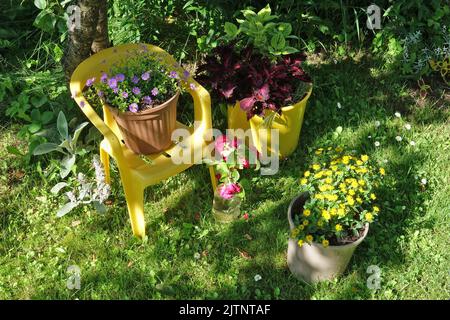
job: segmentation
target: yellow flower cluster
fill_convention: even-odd
[[[342,154],[343,150],[341,147],[333,148],[329,147],[316,149],[314,153],[319,159],[306,170],[300,180],[302,187],[310,193],[310,198],[306,203],[300,219],[291,233],[291,238],[298,239],[299,246],[314,241],[320,243],[326,248],[329,244],[329,238],[343,234],[348,234],[354,226],[373,222],[380,210],[378,206],[372,205],[373,201],[377,200],[377,196],[372,191],[373,187],[378,185],[377,180],[386,174],[384,168],[375,169],[370,164],[368,155],[357,156],[350,154]]]

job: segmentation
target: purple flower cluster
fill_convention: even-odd
[[[95,88],[95,94],[103,101],[114,105],[122,111],[127,111],[135,113],[152,105],[161,93],[158,87],[150,87],[150,81],[152,78],[152,71],[148,70],[139,74],[137,73],[128,75],[125,73],[118,73],[114,75],[102,72],[97,84],[95,84],[97,78],[93,77],[87,80],[85,86],[91,88]],[[187,70],[182,73],[175,71],[170,71],[168,76],[173,79],[180,81],[181,77],[186,81],[191,76]],[[194,84],[191,84],[191,89],[194,89]]]

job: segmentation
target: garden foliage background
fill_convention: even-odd
[[[142,42],[158,44],[192,69],[220,42],[224,21],[233,21],[247,5],[259,9],[270,3],[273,11],[293,26],[294,45],[308,54],[308,70],[314,81],[314,91],[307,108],[299,147],[293,155],[281,163],[279,175],[271,177],[248,172],[247,179],[251,185],[244,208],[251,218],[226,226],[215,224],[210,213],[212,198],[207,170],[200,165],[147,190],[145,206],[149,237],[145,243],[132,237],[117,171],[113,166],[113,190],[106,214],[97,214],[91,207],[81,207],[63,218],[54,215],[65,199],[51,193],[50,189],[61,180],[59,172],[61,157],[56,154],[38,157],[31,155],[38,143],[55,140],[57,115],[62,109],[72,130],[85,119],[69,96],[61,66],[67,29],[64,17],[65,9],[74,1],[38,0],[5,0],[0,5],[0,298],[273,298],[277,299],[366,298],[449,298],[449,284],[450,142],[448,76],[432,69],[429,60],[448,62],[450,43],[450,9],[448,1],[379,0],[375,2],[382,10],[381,30],[366,29],[366,9],[373,1],[252,1],[110,0],[108,12],[111,43]],[[322,145],[342,145],[368,154],[386,168],[388,184],[379,197],[382,214],[357,252],[345,276],[335,281],[312,286],[300,283],[291,276],[286,266],[285,256],[288,233],[285,209],[298,190],[298,178],[310,163],[309,154]],[[74,184],[77,171],[93,175],[92,156],[97,152],[100,136],[90,126],[82,135],[78,146],[76,167],[67,179]],[[69,290],[66,285],[70,265],[80,266],[82,283],[80,290]],[[374,264],[381,269],[380,288],[373,290],[367,287],[367,267]],[[192,103],[183,96],[178,119],[188,123],[192,120]],[[214,126],[226,129],[225,106],[214,104]]]

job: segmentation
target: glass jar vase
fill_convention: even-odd
[[[216,188],[214,195],[212,212],[216,221],[226,223],[231,222],[235,220],[240,216],[241,196],[237,193],[227,197],[222,196],[220,190],[224,187],[223,183]]]

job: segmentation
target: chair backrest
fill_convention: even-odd
[[[126,44],[105,49],[91,56],[80,64],[75,70],[72,75],[70,83],[70,89],[72,96],[80,107],[83,112],[93,124],[104,136],[109,142],[114,150],[121,150],[120,144],[121,136],[117,129],[112,126],[114,122],[106,108],[104,108],[104,122],[85,98],[82,93],[87,80],[94,77],[98,82],[103,72],[108,73],[111,67],[124,62],[127,56],[137,54],[150,52],[158,54],[164,64],[173,71],[177,71],[180,76],[181,83],[184,87],[192,96],[194,100],[195,112],[195,121],[201,121],[210,128],[211,124],[210,105],[210,94],[189,75],[185,74],[183,69],[172,56],[159,47],[147,44]],[[122,155],[116,154],[120,157]]]

